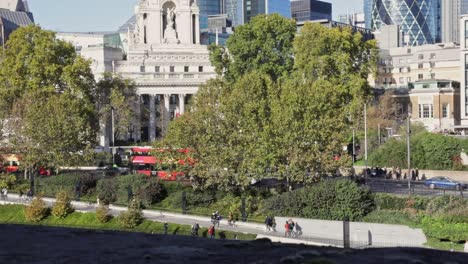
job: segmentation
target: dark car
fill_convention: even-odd
[[[462,190],[467,188],[467,184],[462,183],[451,179],[447,177],[439,176],[432,178],[425,181],[424,185],[432,189],[438,188],[441,189],[449,189]]]

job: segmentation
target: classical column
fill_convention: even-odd
[[[149,123],[149,140],[151,141],[155,141],[156,139],[156,116],[155,99],[155,95],[149,95],[149,108],[150,112]]]
[[[168,126],[170,118],[170,94],[165,94],[164,97],[164,105],[163,122],[163,128],[164,134],[166,133]]]
[[[142,100],[141,96],[138,96],[136,101],[135,114],[136,116],[135,121],[134,132],[134,136],[135,142],[141,141],[141,104]]]
[[[196,24],[196,44],[199,44],[200,42],[200,36],[199,27],[200,29],[199,22],[199,15],[196,15],[196,20],[195,18]]]
[[[185,110],[185,94],[179,94],[179,114],[182,115],[184,114]]]

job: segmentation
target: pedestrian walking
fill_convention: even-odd
[[[466,240],[464,247],[464,252],[467,253],[468,253],[468,240]]]
[[[297,223],[299,222],[296,222],[294,228],[295,235],[298,237],[302,235],[302,227]]]
[[[197,236],[198,238],[199,225],[198,223],[194,223],[196,224],[192,225],[192,236]]]
[[[19,202],[21,202],[23,200],[23,196],[24,194],[22,190],[19,190]]]
[[[288,222],[287,220],[284,226],[285,230],[285,237],[288,237],[290,233],[289,230],[290,226]]]
[[[268,233],[270,230],[270,224],[271,220],[270,216],[267,216],[265,220],[266,230]]]
[[[163,228],[164,226],[164,235],[167,235],[168,233],[168,227],[169,227],[167,222],[165,222]]]
[[[1,200],[7,200],[7,189],[5,188],[4,187],[1,191]]]
[[[213,225],[211,225],[208,230],[208,235],[209,233],[210,239],[216,238],[215,237],[215,226]]]
[[[289,221],[289,234],[290,238],[291,236],[295,237],[296,235],[295,231],[294,233],[295,228],[295,224],[293,220],[291,218]]]

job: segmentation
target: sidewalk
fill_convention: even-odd
[[[239,232],[249,234],[256,234],[258,238],[264,238],[266,237],[278,242],[289,243],[314,245],[323,246],[335,246],[331,244],[325,244],[317,241],[296,239],[288,239],[284,240],[282,237],[282,233],[278,232],[265,232],[265,226],[261,224],[241,222],[236,222],[235,225],[229,225],[226,220],[222,219],[218,228],[216,229],[221,230]],[[190,225],[197,223],[202,227],[209,227],[211,224],[211,219],[208,217],[199,216],[160,211],[161,210],[143,210],[144,217],[149,220],[154,221],[171,223],[185,225]],[[73,206],[77,212],[90,212],[94,213],[96,209],[96,204],[92,203],[76,201],[72,201]],[[28,202],[20,201],[18,194],[8,194],[8,201],[0,201],[0,204],[28,204]],[[118,216],[121,211],[127,210],[127,207],[111,205],[109,207],[110,211],[109,213],[114,216]],[[55,201],[55,198],[43,198],[47,205],[48,206],[52,206]]]

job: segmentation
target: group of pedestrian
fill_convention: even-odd
[[[5,187],[3,188],[2,188],[0,196],[0,199],[4,201],[8,200],[8,191]]]
[[[285,237],[297,237],[301,235],[302,235],[302,229],[297,222],[295,222],[291,219],[289,219],[285,224]]]
[[[276,224],[274,220],[274,217],[271,216],[267,216],[265,220],[266,230],[267,232],[271,231],[275,231]]]
[[[216,226],[217,225],[219,229],[219,225],[222,218],[218,211],[215,211],[217,212],[212,213],[211,218],[211,224],[212,222],[213,226]]]
[[[367,168],[366,172],[367,176],[374,177],[382,177],[386,179],[396,179],[394,180],[408,179],[408,177],[407,172],[403,171],[400,167],[392,167],[391,169],[376,167],[372,167],[374,168]],[[421,177],[420,177],[418,168],[414,168],[416,169],[411,169],[410,174],[411,180],[415,181],[418,180],[425,180],[425,176],[423,173]]]

